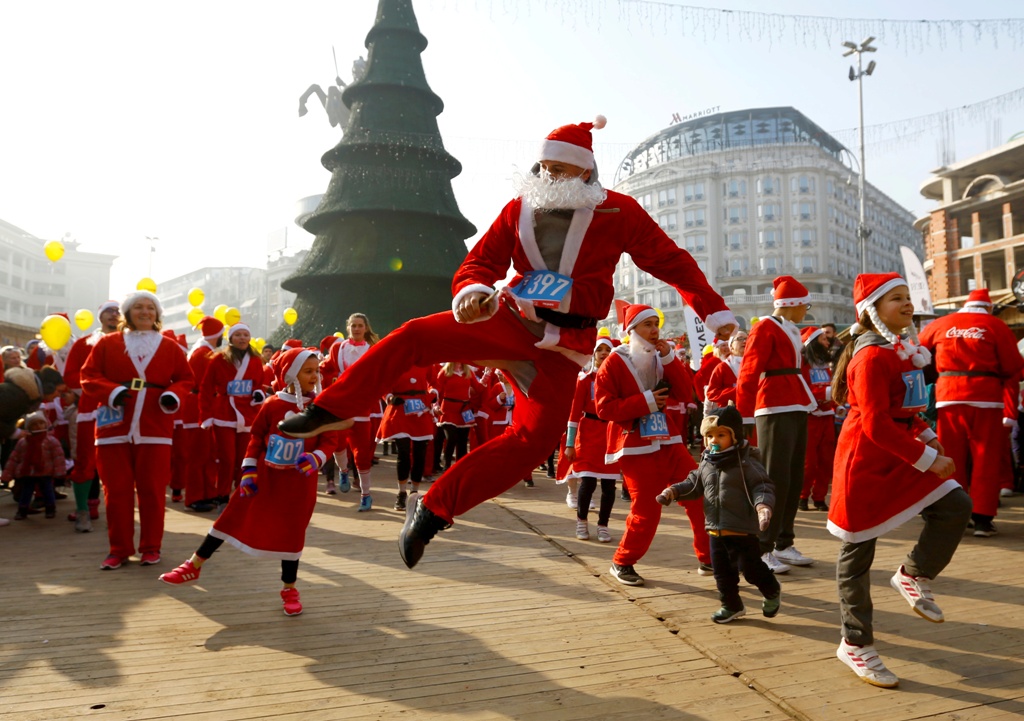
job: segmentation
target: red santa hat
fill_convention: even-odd
[[[282,345],[282,351],[285,349],[291,349],[302,348],[303,344],[301,340],[295,338],[291,338],[284,341]]]
[[[617,314],[617,319],[620,327],[624,333],[628,333],[641,323],[646,320],[652,317],[657,318],[659,314],[651,306],[640,304],[630,304],[624,301],[616,300],[615,303]]]
[[[598,115],[592,123],[586,122],[561,126],[548,134],[540,149],[539,160],[556,161],[567,163],[591,170],[596,167],[592,144],[592,129],[602,129],[606,124],[606,118],[602,115]]]
[[[327,356],[332,345],[336,342],[341,342],[341,338],[334,335],[326,336],[320,341],[319,348],[322,355]]]
[[[605,336],[603,336],[598,338],[594,348],[595,353],[600,346],[605,345],[611,349],[613,349],[618,346],[621,345],[621,341]]]
[[[971,291],[963,307],[973,307],[990,308],[993,306],[988,289],[986,288],[982,288]]]
[[[809,304],[810,299],[808,290],[801,283],[791,276],[780,276],[774,279],[772,294],[774,308],[795,307]]]
[[[236,332],[243,331],[248,332],[251,336],[251,331],[248,325],[242,322],[238,322],[230,327],[228,334],[229,340]]]
[[[301,388],[297,382],[297,376],[305,362],[310,358],[316,358],[316,352],[312,349],[299,347],[301,348],[292,348],[281,354],[272,362],[278,382],[278,386],[282,389],[286,389],[290,385],[294,384],[293,391],[300,409],[304,406],[304,400]]]
[[[222,335],[224,327],[224,323],[213,316],[204,316],[195,326],[203,334],[203,338],[207,340],[214,340]]]
[[[872,305],[890,291],[900,286],[908,285],[907,281],[896,272],[889,273],[859,274],[855,280],[854,291],[854,300],[858,319],[867,308]]]
[[[164,329],[161,333],[161,335],[178,345],[183,351],[187,353],[188,349],[187,343],[184,335],[176,335],[172,329]]]
[[[824,332],[821,328],[810,326],[801,330],[801,338],[804,346],[808,345]]]
[[[136,290],[126,296],[120,307],[121,314],[127,318],[128,312],[135,304],[141,300],[146,299],[150,300],[156,308],[158,319],[162,317],[163,313],[162,305],[156,295],[148,291],[142,290]]]
[[[97,312],[97,316],[108,310],[112,309],[117,310],[120,314],[120,305],[117,301],[113,300],[108,300],[99,305]]]

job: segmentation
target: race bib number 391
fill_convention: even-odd
[[[523,281],[512,290],[518,298],[532,302],[534,306],[551,309],[557,309],[572,286],[573,282],[572,278],[561,274],[546,270],[542,271],[535,270],[526,273],[523,277]]]

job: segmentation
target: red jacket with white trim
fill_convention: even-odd
[[[201,422],[205,425],[212,425],[234,428],[240,432],[248,432],[258,412],[260,403],[253,395],[258,391],[261,395],[264,376],[262,360],[247,353],[242,362],[245,367],[237,366],[221,353],[213,353],[200,386],[199,409]],[[250,381],[237,390],[229,385],[234,381]]]
[[[802,342],[798,328],[794,324],[772,316],[766,316],[754,325],[749,335],[737,383],[736,404],[746,423],[753,423],[756,416],[797,411],[809,412],[817,408],[817,404],[800,371],[802,360]]]

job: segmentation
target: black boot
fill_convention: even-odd
[[[400,533],[398,543],[400,555],[407,568],[413,568],[422,557],[425,547],[438,531],[448,525],[445,521],[433,513],[422,503],[418,494],[413,494],[408,498],[406,512],[407,516],[406,521]]]
[[[314,404],[310,404],[300,413],[278,423],[279,430],[288,435],[297,438],[308,438],[327,431],[346,430],[355,424],[351,419],[341,419],[318,407]]]

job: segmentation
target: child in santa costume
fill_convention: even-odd
[[[706,385],[705,395],[707,402],[706,406],[707,412],[730,405],[736,405],[736,389],[739,373],[745,352],[748,335],[744,330],[737,330],[729,341],[729,353],[724,359],[714,367],[709,376]]]
[[[666,482],[682,481],[697,466],[682,440],[677,418],[663,411],[669,402],[686,402],[693,394],[692,376],[688,368],[675,357],[666,341],[659,338],[659,321],[656,311],[649,306],[621,304],[619,326],[629,335],[629,343],[614,349],[597,373],[594,389],[597,415],[607,421],[605,463],[618,465],[632,499],[624,530],[609,573],[624,585],[639,586],[645,583],[633,566],[647,553],[657,531],[662,509],[655,498]],[[694,537],[693,544],[702,575],[711,574],[711,556],[702,503],[699,499],[683,502]]]
[[[757,443],[761,450],[767,472],[775,485],[776,503],[770,525],[761,535],[761,545],[765,563],[775,573],[786,573],[791,566],[813,565],[813,559],[804,556],[796,549],[794,524],[801,492],[806,449],[808,413],[817,408],[817,403],[801,372],[803,344],[797,324],[803,321],[810,304],[808,290],[792,276],[780,276],[773,281],[773,315],[761,318],[753,327],[748,338],[737,383],[736,404],[746,424],[756,424]]]
[[[158,577],[165,583],[179,585],[197,580],[204,564],[225,541],[246,553],[256,557],[280,559],[284,586],[281,595],[285,615],[294,616],[303,612],[299,593],[295,586],[299,561],[316,501],[318,471],[336,447],[337,433],[327,433],[305,441],[279,435],[276,423],[301,410],[305,403],[312,399],[319,383],[317,353],[309,349],[290,349],[276,360],[280,384],[286,389],[267,399],[262,405],[253,423],[248,446],[241,464],[242,478],[241,484],[197,551],[179,567]]]
[[[146,291],[134,291],[121,305],[121,331],[105,335],[98,340],[81,371],[81,381],[84,393],[103,400],[95,412],[96,461],[104,492],[110,550],[100,568],[104,570],[118,569],[134,552],[134,507],[137,494],[141,533],[139,547],[142,566],[159,563],[165,516],[166,490],[169,486],[174,415],[194,384],[192,373],[177,343],[160,335],[162,308],[156,296]]]
[[[607,337],[598,337],[594,350],[592,367],[579,377],[568,422],[565,447],[560,459],[568,465],[566,472],[579,480],[579,486],[576,507],[576,539],[589,540],[588,516],[593,496],[599,480],[601,485],[601,493],[596,530],[597,540],[602,543],[610,543],[612,539],[608,527],[611,511],[614,504],[616,481],[620,475],[617,463],[607,463],[605,459],[608,421],[604,420],[597,413],[595,388],[598,371],[618,343]]]
[[[435,426],[431,409],[438,396],[428,381],[429,369],[420,367],[412,367],[401,377],[386,398],[386,407],[380,427],[378,441],[395,442],[398,452],[397,464],[398,492],[394,508],[405,511],[408,492],[406,486],[407,482],[411,482],[411,493],[417,493],[423,478],[428,444],[433,437]]]
[[[59,441],[50,433],[47,418],[41,411],[35,411],[24,418],[24,433],[17,441],[3,468],[1,480],[8,484],[16,479],[19,483],[17,497],[18,509],[14,520],[24,520],[28,517],[33,496],[38,491],[44,500],[46,518],[53,519],[56,513],[54,479],[64,479],[66,471],[65,457]]]
[[[997,513],[1000,489],[1007,484],[1012,485],[1012,468],[1006,461],[1010,457],[1009,428],[1016,424],[1016,404],[1005,402],[1008,388],[1016,392],[1024,365],[1015,336],[1003,320],[991,315],[992,305],[988,290],[983,288],[970,293],[963,309],[930,322],[921,332],[921,344],[933,353],[938,374],[935,390],[938,438],[960,471],[958,479],[970,493],[973,503],[974,537],[988,537],[997,534],[993,521]]]
[[[804,479],[799,502],[800,510],[809,511],[809,501],[813,501],[815,511],[829,511],[825,500],[832,478],[835,453],[836,432],[835,427],[835,405],[831,397],[832,373],[832,355],[823,329],[811,326],[800,331],[804,347],[804,363],[801,368],[805,382],[809,385],[817,403],[816,409],[812,410],[808,418],[807,445],[804,469]]]
[[[705,414],[714,408],[707,403],[706,392],[711,375],[717,366],[729,356],[728,344],[724,342],[706,345],[702,351],[702,359],[700,368],[696,371],[694,379],[696,396]]]
[[[547,136],[534,168],[518,180],[519,192],[470,251],[453,279],[453,311],[412,320],[395,330],[367,353],[368,362],[346,374],[302,415],[283,424],[282,431],[301,437],[351,426],[353,417],[388,390],[409,365],[425,366],[438,361],[459,360],[508,370],[516,382],[516,410],[511,429],[457,463],[433,484],[421,502],[412,503],[400,536],[399,549],[406,566],[416,565],[430,539],[457,516],[512,487],[531,472],[558,445],[570,409],[578,371],[588,360],[595,344],[597,320],[605,317],[614,294],[613,277],[620,257],[627,252],[638,267],[673,285],[713,332],[730,333],[736,320],[689,254],[678,246],[633,198],[602,188],[598,181],[590,131],[606,123],[601,116],[594,122],[560,127]],[[497,294],[492,286],[506,277],[510,264],[516,272],[509,285]]]
[[[950,563],[971,514],[971,499],[953,478],[954,464],[944,453],[934,433],[917,414],[928,404],[922,368],[931,360],[928,350],[918,345],[912,321],[913,304],[906,281],[896,273],[859,275],[855,281],[854,298],[859,319],[836,367],[832,396],[836,403],[849,403],[850,409],[838,440],[828,530],[843,541],[836,566],[843,637],[836,655],[864,681],[881,687],[895,687],[899,680],[883,664],[874,647],[870,574],[877,538],[919,514],[925,522],[917,543],[889,581],[920,617],[937,623],[945,620],[931,593],[930,582]]]
[[[444,463],[446,468],[451,467],[454,461],[460,460],[467,454],[470,431],[476,424],[476,414],[472,407],[474,397],[482,397],[486,390],[467,365],[457,362],[450,362],[444,364],[434,381],[440,400],[441,415],[438,422],[445,434]]]

